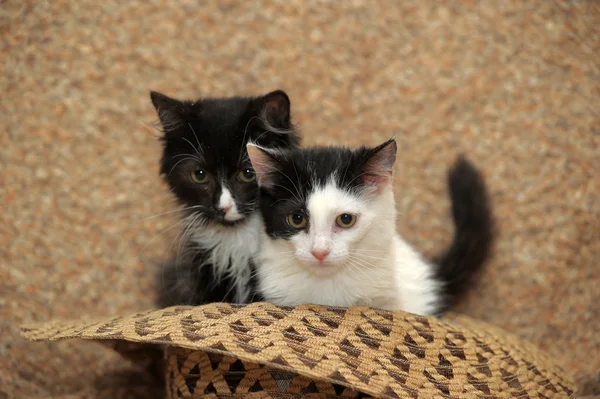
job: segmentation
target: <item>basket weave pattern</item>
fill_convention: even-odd
[[[232,397],[247,398],[251,397],[272,398],[330,398],[334,397],[353,398],[362,398],[370,396],[340,385],[318,380],[314,380],[296,373],[250,362],[244,362],[234,357],[174,347],[168,347],[166,356],[168,360],[167,389],[170,398],[182,398],[215,396],[216,397]]]
[[[331,396],[358,397],[362,395],[381,397],[424,398],[445,397],[478,398],[504,397],[519,398],[562,398],[572,396],[574,389],[573,379],[533,346],[501,330],[465,317],[453,316],[447,322],[397,311],[392,312],[365,307],[339,308],[305,305],[294,308],[258,303],[245,306],[225,304],[213,304],[200,307],[178,307],[98,321],[53,322],[23,327],[23,335],[30,340],[54,340],[72,338],[121,340],[155,344],[166,344],[167,384],[171,397],[294,397],[305,395],[322,398]]]

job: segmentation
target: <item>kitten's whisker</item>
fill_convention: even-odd
[[[187,156],[193,159],[198,161],[199,162],[203,161],[198,157],[196,155],[187,153],[182,153],[184,154],[179,154],[172,156],[172,158],[176,158],[184,156]]]
[[[385,250],[373,248],[356,248],[355,251],[370,251],[383,252],[387,251],[387,249]]]
[[[260,119],[256,116],[252,116],[248,121],[245,127],[243,136],[242,143],[240,150],[240,154],[238,158],[238,164],[240,164],[242,160],[243,155],[246,155],[247,158],[247,152],[243,150],[246,143],[247,145],[246,137],[250,123],[255,119]]]
[[[303,203],[291,190],[284,186],[280,185],[274,185],[274,187],[279,187],[284,189],[290,193],[298,202],[299,205]]]
[[[389,250],[378,250],[360,249],[352,249],[353,254],[354,253],[361,254],[365,253],[366,254],[382,254],[389,253]]]
[[[192,214],[188,217],[185,218],[188,219],[191,217],[191,220],[189,220],[186,227],[184,228],[180,237],[180,247],[182,246],[181,245],[188,241],[189,235],[191,235],[192,231],[192,227],[195,227],[196,222],[202,217],[202,214]]]
[[[291,250],[287,251],[277,252],[277,255],[283,255],[294,254],[297,252],[294,250]]]
[[[377,277],[372,274],[366,273],[363,269],[359,268],[359,269],[362,273],[364,277],[369,279],[373,287],[378,290],[383,290],[388,289],[388,285],[386,285],[386,280],[377,279],[375,278]],[[370,293],[369,296],[371,295]]]
[[[274,206],[276,204],[281,201],[286,201],[289,199],[284,198],[280,198],[282,199],[279,199],[272,203],[270,206]]]
[[[357,254],[359,259],[366,258],[366,259],[381,260],[385,260],[388,258],[371,255],[363,254]]]
[[[186,233],[190,226],[193,219],[194,219],[194,215],[190,215],[182,219],[183,225],[179,232],[176,236],[171,242],[169,246],[170,250],[176,242],[179,244],[178,247],[180,249],[182,248],[181,244],[182,240],[181,239],[186,236]],[[178,261],[181,259],[178,255]],[[178,254],[179,255],[180,251]]]
[[[153,215],[139,220],[141,223],[141,221],[145,221],[151,219],[165,215],[170,214],[177,212],[180,212],[192,209],[202,208],[204,206],[200,205],[194,205],[196,206],[192,206],[184,208],[172,210],[158,214]]]
[[[164,229],[158,233],[151,237],[147,244],[142,247],[140,251],[142,253],[144,253],[148,247],[154,240],[168,231],[181,224],[186,220],[184,219],[178,221],[172,225]]]
[[[372,284],[377,287],[380,285],[374,280],[374,276],[364,270],[365,269],[364,265],[363,265],[359,263],[354,259],[350,258],[349,261],[349,265],[351,269],[356,271],[363,275],[366,278],[371,281]],[[367,270],[372,272],[372,270],[367,268]]]
[[[260,140],[260,138],[266,134],[271,132],[271,131],[267,129],[268,130],[264,130],[256,139],[256,141]]]
[[[350,162],[347,162],[345,167],[343,176],[341,181],[343,182],[346,176],[348,169],[350,165]],[[341,153],[337,155],[339,156],[338,157],[341,162],[343,159],[343,157]]]
[[[357,260],[364,264],[370,268],[370,270],[376,270],[378,269],[378,265],[369,261],[366,259],[364,259],[360,256],[354,256],[353,259]],[[371,269],[372,268],[374,269]]]
[[[203,151],[203,150],[195,131],[189,122],[188,121],[188,125],[195,137],[198,145],[198,146],[197,153],[198,151],[198,150]],[[199,153],[198,153],[201,157],[204,156]]]
[[[201,153],[199,152],[198,148],[195,147],[187,138],[183,137],[181,137],[181,139],[187,142],[194,150],[198,155],[198,156],[202,158],[203,157]]]
[[[297,181],[298,183],[298,187],[296,187],[295,183],[294,186],[299,196],[305,201],[304,195],[303,195],[299,189],[301,186],[301,184],[299,176],[294,162],[293,165],[292,163],[295,172]],[[291,182],[291,179],[290,180]]]
[[[191,228],[195,227],[197,222],[203,216],[200,214],[195,215],[193,214],[186,218],[194,217],[190,220],[187,220],[186,225],[182,231],[171,243],[169,247],[170,249],[177,241],[178,249],[176,257],[178,263],[182,262],[185,254],[187,256],[186,245],[189,241],[189,237],[192,233],[193,229]]]
[[[365,260],[357,257],[350,257],[350,259],[371,272],[375,273],[376,269],[376,265],[372,264]]]
[[[225,294],[222,299],[221,302],[225,302],[228,295],[232,292],[234,288],[238,288],[236,286],[236,284],[231,284],[231,286]]]
[[[374,261],[378,262],[386,260],[385,258],[371,257],[368,257],[364,258],[359,258],[361,261],[366,262],[370,261]],[[374,264],[373,266],[375,266]]]
[[[276,168],[275,168],[279,173],[288,179],[295,189],[299,196],[299,197],[290,192],[292,191],[288,189],[289,192],[298,200],[299,204],[301,204],[304,202],[300,200],[300,197],[304,198],[303,197],[302,193],[301,195],[299,189],[289,176],[281,171],[280,169]]]
[[[174,192],[175,188],[171,188],[164,196],[162,196],[161,200],[165,200],[167,197],[171,197],[171,200],[176,200],[176,197],[173,197]]]
[[[176,167],[182,162],[193,158],[187,157],[189,158],[184,158],[180,160],[176,163],[175,164],[171,169],[167,176],[168,177],[169,177]]]
[[[353,261],[355,265],[359,265],[357,270],[361,272],[365,277],[369,278],[375,288],[382,288],[386,287],[386,280],[382,280],[376,277],[381,276],[381,273],[376,270],[377,268],[376,266],[366,261],[354,258]],[[368,273],[365,271],[367,269]]]
[[[346,188],[347,190],[350,187],[351,183],[352,183],[357,179],[365,175],[367,175],[368,174],[364,172],[362,173],[361,173],[356,176],[351,180],[347,183]]]

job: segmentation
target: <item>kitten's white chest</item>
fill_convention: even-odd
[[[258,261],[259,287],[266,299],[276,304],[293,306],[305,303],[314,303],[333,306],[349,306],[362,305],[393,310],[402,310],[418,314],[433,314],[439,303],[440,282],[436,281],[431,265],[427,262],[403,240],[396,235],[390,242],[386,255],[368,267],[350,267],[328,277],[316,276],[300,266],[293,257],[283,255],[290,253],[289,244],[282,240],[271,240],[263,234],[264,239]]]
[[[252,214],[245,223],[239,226],[206,228],[199,229],[192,234],[192,241],[199,247],[209,253],[204,265],[211,264],[213,268],[217,279],[227,276],[231,277],[235,283],[236,297],[238,302],[246,302],[250,295],[250,281],[251,275],[250,262],[259,249],[259,232],[263,226],[259,214]]]

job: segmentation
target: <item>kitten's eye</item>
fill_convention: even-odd
[[[340,215],[336,218],[336,224],[340,227],[345,228],[349,228],[353,226],[355,224],[356,220],[356,216],[351,214],[345,213]]]
[[[289,217],[287,218],[288,222],[293,228],[300,229],[304,228],[307,224],[307,219],[304,215],[297,213],[293,213],[287,216]]]
[[[250,168],[248,168],[241,171],[240,172],[238,176],[241,181],[247,183],[249,183],[255,180],[256,180],[256,175],[254,170]]]
[[[193,182],[199,184],[203,184],[207,182],[208,180],[208,173],[201,169],[194,170],[196,171],[191,172],[190,177]]]

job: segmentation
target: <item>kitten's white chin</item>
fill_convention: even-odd
[[[224,216],[224,220],[230,222],[235,222],[240,220],[244,218],[244,216],[237,213],[233,214],[229,214],[229,213]]]
[[[305,262],[301,262],[310,273],[316,276],[322,277],[326,277],[331,276],[337,273],[342,269],[342,265],[338,262],[320,261],[316,260],[312,261]]]

